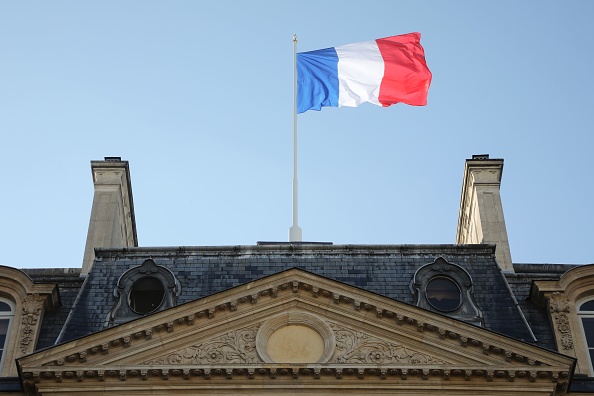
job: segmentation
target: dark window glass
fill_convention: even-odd
[[[588,346],[591,348],[594,347],[594,317],[583,317],[582,320],[584,330]]]
[[[578,314],[580,314],[583,329],[586,340],[589,355],[591,364],[594,364],[594,316],[590,313],[594,311],[594,300],[590,300],[585,302],[580,305],[578,310]]]
[[[592,301],[588,301],[582,304],[579,309],[581,311],[594,311],[594,300],[590,300]]]
[[[7,303],[0,301],[0,312],[12,312],[12,308]]]
[[[0,319],[0,356],[2,356],[3,352],[4,352],[5,344],[9,326],[10,320],[11,319]]]
[[[131,309],[137,313],[142,314],[146,314],[154,311],[159,308],[163,301],[165,296],[165,290],[161,281],[154,277],[144,277],[134,282],[131,288],[129,296],[129,304]]]
[[[430,304],[435,308],[442,311],[451,311],[455,310],[460,306],[462,301],[460,289],[455,282],[448,278],[442,277],[436,277],[429,281],[426,288],[426,296]]]

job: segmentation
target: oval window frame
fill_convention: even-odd
[[[435,309],[441,312],[453,312],[459,309],[462,305],[464,301],[462,293],[462,289],[461,289],[459,284],[453,279],[449,277],[445,276],[433,276],[427,283],[425,287],[425,297],[430,306]],[[440,280],[444,280],[455,286],[458,292],[458,302],[455,308],[451,309],[444,309],[444,307],[440,307],[432,302],[429,296],[430,292],[430,287],[431,283]]]
[[[135,280],[130,287],[128,292],[127,301],[129,307],[132,312],[139,315],[147,315],[156,312],[163,304],[166,298],[166,288],[161,279],[157,278],[158,277],[147,275],[149,276],[143,276]],[[131,297],[133,293],[139,290],[135,290],[135,286],[140,282],[145,281],[150,278],[154,280],[160,284],[162,291],[162,295],[159,303],[152,310],[144,312],[133,308],[131,301],[132,299]]]

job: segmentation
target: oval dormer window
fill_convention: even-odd
[[[426,297],[431,306],[438,310],[448,312],[453,311],[459,308],[462,302],[462,298],[460,289],[454,281],[445,277],[435,277],[428,282],[426,288]]]
[[[130,290],[128,301],[131,310],[139,314],[148,314],[158,309],[164,301],[165,295],[165,289],[162,282],[158,279],[150,276],[146,276],[135,281]]]

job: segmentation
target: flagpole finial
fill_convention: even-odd
[[[297,43],[298,42],[297,37],[297,36],[295,33],[293,36],[293,43]]]

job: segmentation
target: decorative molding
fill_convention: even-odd
[[[276,331],[285,326],[292,325],[301,325],[309,327],[318,333],[321,337],[324,343],[323,352],[318,361],[313,363],[324,363],[329,362],[334,353],[336,346],[336,339],[335,334],[330,326],[324,319],[312,314],[294,310],[272,317],[262,324],[258,332],[256,340],[256,350],[264,362],[269,363],[280,363],[274,361],[268,353],[267,349],[269,337]]]
[[[565,295],[559,292],[555,292],[550,295],[549,300],[550,308],[553,313],[570,313],[569,305],[569,301]]]
[[[395,364],[418,365],[452,364],[450,362],[443,360],[398,344],[391,343],[373,336],[341,326],[335,323],[329,323],[336,336],[336,351],[332,361],[338,363],[377,364]]]
[[[438,257],[434,261],[419,268],[415,273],[411,289],[415,297],[415,305],[424,309],[434,312],[438,312],[451,317],[475,324],[483,325],[483,315],[474,298],[473,291],[473,282],[471,276],[465,269],[458,265],[449,262],[442,257]],[[427,298],[427,286],[434,278],[444,278],[454,283],[458,288],[460,292],[460,301],[458,307],[452,310],[446,311],[440,309],[432,305]]]
[[[223,335],[207,341],[188,347],[183,348],[174,352],[152,359],[142,362],[141,365],[162,365],[166,364],[173,365],[208,364],[235,363],[262,363],[256,352],[256,336],[260,323],[252,326],[238,330],[231,331]]]
[[[177,298],[181,292],[181,284],[172,271],[165,267],[157,264],[150,257],[140,265],[129,269],[121,275],[113,292],[115,301],[107,316],[106,324],[110,326],[130,321],[147,315],[147,314],[173,307],[176,305]],[[156,278],[162,285],[164,289],[163,298],[160,305],[153,311],[146,313],[141,313],[135,312],[129,304],[128,297],[135,283],[139,280],[146,277]]]
[[[549,296],[549,303],[551,314],[554,318],[555,326],[558,331],[561,348],[567,351],[574,349],[574,344],[571,332],[571,327],[568,315],[567,315],[570,311],[568,299],[563,293],[555,292]]]
[[[33,349],[34,345],[33,344],[36,338],[36,332],[41,314],[44,301],[45,301],[46,297],[35,294],[26,296],[28,297],[22,300],[22,311],[20,337],[20,348],[21,352],[25,353],[29,350]]]
[[[406,380],[406,386],[431,386],[432,381],[439,381],[440,390],[452,392],[460,384],[459,380],[474,381],[475,387],[486,382],[495,395],[497,384],[507,384],[514,382],[523,387],[536,387],[549,386],[551,396],[565,394],[570,377],[570,367],[558,367],[536,368],[532,366],[520,366],[512,368],[498,365],[487,368],[461,365],[380,365],[358,364],[336,365],[309,365],[255,363],[229,366],[218,364],[199,367],[192,365],[169,367],[155,367],[149,368],[141,366],[125,367],[85,367],[84,370],[36,368],[27,369],[22,372],[22,376],[25,393],[30,396],[43,394],[44,389],[50,390],[82,383],[92,387],[104,382],[106,389],[123,381],[135,383],[139,386],[159,386],[158,381],[168,381],[163,383],[168,393],[183,389],[187,390],[188,382],[203,388],[213,386],[203,380],[232,380],[240,387],[253,385],[253,380],[257,381],[257,386],[278,381],[277,386],[286,385],[286,380],[290,378],[298,386],[306,389],[313,384],[313,380],[346,379],[373,386],[392,384],[394,393],[401,393],[404,384],[399,380]],[[338,389],[345,385],[342,381],[334,383]],[[505,394],[506,390],[502,390],[499,394]],[[385,379],[393,379],[386,383]]]

